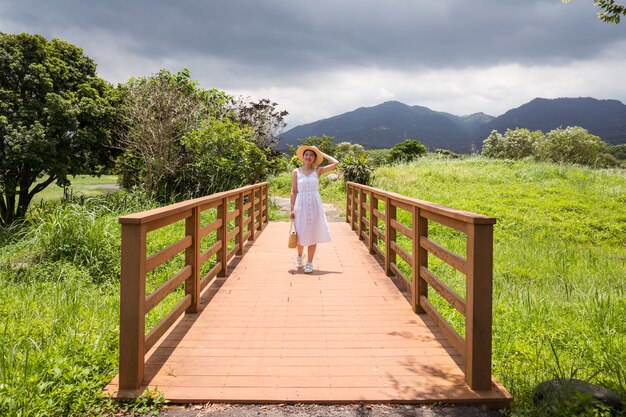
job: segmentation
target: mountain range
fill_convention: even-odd
[[[536,98],[497,117],[490,116],[484,113],[477,113],[467,116],[457,116],[449,113],[435,111],[423,106],[410,106],[397,101],[390,101],[371,107],[362,107],[349,112],[314,122],[297,126],[282,133],[278,148],[285,149],[290,145],[297,145],[302,138],[325,135],[335,137],[335,143],[346,141],[363,145],[366,149],[389,148],[407,139],[417,139],[431,149],[447,149],[457,152],[468,152],[482,148],[482,141],[494,130],[504,133],[505,129],[526,128],[532,130],[540,130],[546,133],[555,128],[571,126],[581,126],[610,144],[626,143],[626,105],[617,100],[602,100],[588,98],[560,98],[554,99]]]

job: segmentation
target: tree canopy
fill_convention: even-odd
[[[61,186],[70,185],[69,176],[80,174],[100,174],[110,162],[111,129],[115,118],[115,91],[110,84],[96,76],[96,63],[84,55],[82,49],[58,39],[47,40],[41,35],[0,33],[0,138],[0,224],[7,224],[25,215],[27,208],[35,195],[54,182]]]

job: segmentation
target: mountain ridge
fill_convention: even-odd
[[[388,148],[407,139],[417,139],[432,150],[439,148],[448,149],[458,152],[469,152],[481,148],[482,142],[493,129],[503,133],[506,129],[525,128],[546,132],[555,128],[570,126],[582,126],[591,133],[599,136],[609,144],[626,143],[626,105],[617,100],[609,99],[596,99],[591,97],[546,99],[538,97],[516,108],[511,109],[501,115],[496,117],[480,112],[464,116],[458,116],[451,113],[435,111],[423,106],[405,104],[398,101],[387,101],[371,107],[360,107],[351,111],[313,122],[297,126],[281,134],[280,149],[285,149],[290,145],[297,145],[299,140],[312,136],[332,135],[337,143],[347,141],[360,144],[367,148]]]

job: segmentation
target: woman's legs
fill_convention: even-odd
[[[304,246],[300,245],[301,244],[297,243],[297,252],[298,256],[302,256],[304,248]]]
[[[312,264],[315,253],[317,245],[318,244],[316,244],[308,246],[307,251],[307,252],[308,257],[307,262]]]

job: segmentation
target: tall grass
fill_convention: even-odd
[[[33,206],[26,221],[1,230],[0,275],[0,317],[0,416],[49,416],[100,415],[114,409],[115,404],[103,395],[103,387],[117,372],[117,360],[119,321],[119,227],[117,221],[119,215],[139,211],[153,206],[141,193],[131,194],[118,193],[106,196],[71,198],[62,202],[49,202]]]
[[[412,163],[377,168],[372,186],[455,208],[488,215],[498,218],[494,230],[494,308],[493,346],[494,374],[515,396],[512,414],[520,416],[541,415],[531,404],[532,393],[538,382],[556,377],[574,377],[600,384],[615,391],[626,401],[626,170],[595,170],[590,168],[523,161],[494,160],[475,157],[459,160],[427,158]],[[449,228],[430,225],[429,234],[432,239],[464,256],[464,238]],[[430,255],[429,266],[451,287],[461,295],[465,294],[464,277]],[[463,334],[463,318],[432,290],[429,296],[448,320]],[[345,208],[345,197],[339,184],[322,184],[323,199]],[[285,178],[274,179],[271,185],[277,194],[288,190]],[[408,224],[408,214],[398,209],[398,218]]]

